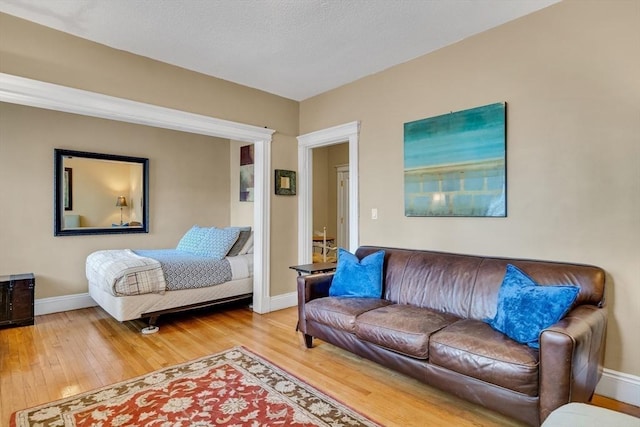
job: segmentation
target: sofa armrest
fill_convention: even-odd
[[[305,304],[314,299],[325,297],[329,295],[329,289],[335,272],[330,272],[328,273],[324,273],[297,277],[298,309],[298,329],[306,334],[306,327]]]
[[[302,276],[298,276],[297,281],[298,295],[304,297],[304,302],[307,302],[317,298],[325,297],[329,295],[329,291],[335,272],[326,273]]]
[[[602,365],[604,356],[605,334],[607,322],[607,314],[606,309],[591,305],[581,305],[569,312],[561,321],[549,328],[542,331],[540,338],[540,367],[539,371],[540,391],[540,410],[541,422],[557,407],[570,402],[588,402],[591,398],[602,373]]]

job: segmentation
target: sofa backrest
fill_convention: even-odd
[[[574,306],[585,304],[603,306],[606,274],[601,268],[588,265],[535,260],[497,258],[429,251],[366,246],[358,248],[356,254],[360,259],[378,250],[385,250],[383,297],[392,302],[402,304],[409,304],[451,313],[463,318],[470,318],[480,320],[495,317],[498,293],[508,264],[514,265],[523,271],[541,285],[568,284],[580,287],[580,291]]]

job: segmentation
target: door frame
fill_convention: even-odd
[[[349,143],[349,225],[350,231],[349,250],[353,252],[357,249],[359,242],[358,163],[358,152],[360,121],[352,122],[324,129],[298,136],[298,175],[298,264],[310,263],[312,259],[312,244],[311,237],[313,233],[313,168],[313,148],[322,147],[347,142]]]
[[[336,180],[337,186],[336,190],[337,200],[336,206],[337,210],[336,215],[338,222],[336,225],[337,230],[336,237],[336,245],[339,246],[344,242],[344,234],[349,235],[349,221],[344,225],[339,221],[345,211],[347,219],[349,218],[349,207],[347,202],[346,207],[341,195],[345,194],[343,186],[340,185],[343,178],[342,177],[346,175],[348,180],[349,166],[348,164],[346,165],[341,165],[336,167]],[[348,187],[345,195],[349,196]]]
[[[252,143],[254,144],[254,174],[255,178],[254,199],[254,266],[253,311],[260,313],[270,312],[270,197],[271,175],[271,143],[274,130],[158,106],[21,77],[0,72],[0,101],[10,103],[107,119],[187,132]]]

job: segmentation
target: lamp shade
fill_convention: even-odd
[[[127,206],[127,202],[125,196],[119,196],[117,199],[116,206],[119,207],[125,207]]]

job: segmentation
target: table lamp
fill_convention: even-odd
[[[117,207],[120,207],[121,215],[120,227],[121,226],[123,226],[123,213],[122,211],[123,207],[127,207],[128,206],[127,203],[125,196],[118,196],[116,204]]]

